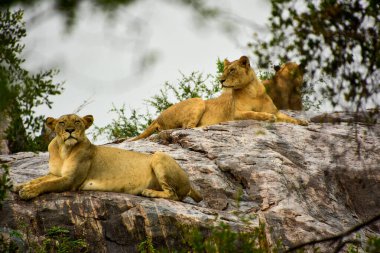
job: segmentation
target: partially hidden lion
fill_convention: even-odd
[[[225,91],[217,98],[206,100],[199,98],[191,98],[180,102],[168,108],[161,113],[144,132],[130,140],[132,141],[148,137],[156,131],[179,128],[190,128],[206,126],[222,122],[236,120],[247,120],[249,119],[274,122],[279,121],[302,125],[308,125],[307,121],[293,118],[279,111],[266,91],[265,87],[257,77],[254,71],[250,66],[249,57],[243,56],[238,60],[231,62],[224,60],[224,74],[220,77],[220,81]]]
[[[276,72],[273,78],[268,80],[264,80],[263,83],[266,89],[267,94],[270,96],[277,109],[284,110],[302,110],[302,105],[301,90],[303,83],[303,72],[298,64],[292,62],[288,62],[280,66],[282,67],[276,66],[275,68]]]
[[[15,186],[14,190],[19,192],[21,198],[27,200],[44,193],[82,190],[120,192],[150,197],[165,198],[175,200],[181,200],[188,196],[198,202],[202,200],[202,196],[191,186],[188,176],[172,157],[162,152],[157,152],[152,155],[124,150],[112,147],[92,145],[84,133],[93,124],[93,115],[88,115],[83,117],[73,114],[61,116],[57,119],[49,117],[46,121],[46,125],[55,132],[56,136],[49,145],[49,174],[19,185]]]

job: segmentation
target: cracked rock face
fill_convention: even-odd
[[[162,151],[171,155],[188,174],[192,183],[204,196],[204,200],[197,204],[187,197],[183,203],[162,199],[152,199],[125,194],[105,192],[71,192],[46,194],[30,201],[22,201],[12,192],[0,213],[0,228],[19,229],[20,221],[28,223],[36,237],[42,237],[47,228],[54,226],[64,226],[77,236],[85,237],[94,252],[135,252],[138,244],[149,236],[153,238],[153,244],[175,248],[181,243],[180,226],[189,225],[207,229],[222,222],[229,224],[232,228],[248,230],[258,226],[259,221],[265,223],[269,242],[273,243],[280,239],[287,246],[340,233],[380,212],[380,125],[313,123],[306,127],[282,123],[275,124],[248,120],[220,124],[203,128],[165,131],[149,139],[112,145],[120,148],[147,153]],[[11,164],[11,177],[14,182],[22,182],[44,174],[48,171],[48,154],[19,153],[0,157],[0,162]],[[363,238],[372,234],[380,235],[380,223],[360,231]],[[255,216],[246,224],[240,220],[236,213]],[[322,247],[327,253],[329,248]]]

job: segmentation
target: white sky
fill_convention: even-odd
[[[212,0],[205,2],[219,7],[235,16],[243,18],[246,22],[237,21],[234,33],[223,32],[222,18],[197,24],[194,20],[195,14],[189,7],[167,1],[141,0],[131,6],[119,9],[112,18],[84,5],[80,12],[80,17],[70,33],[66,33],[63,20],[60,15],[40,10],[48,9],[49,1],[33,10],[27,9],[25,13],[28,34],[24,42],[26,46],[25,50],[26,68],[33,71],[54,68],[60,69],[60,73],[55,80],[65,81],[63,94],[51,98],[54,102],[52,110],[45,107],[38,108],[37,113],[43,115],[57,117],[63,114],[71,113],[87,99],[93,101],[78,114],[83,115],[90,114],[94,115],[96,126],[104,126],[117,116],[109,112],[113,102],[118,109],[124,102],[127,107],[141,108],[141,112],[145,112],[144,100],[157,93],[166,80],[174,84],[180,76],[179,71],[187,74],[197,70],[206,73],[215,73],[217,58],[233,60],[249,52],[245,47],[253,32],[265,32],[265,24],[270,12],[269,2],[264,0]],[[156,56],[156,63],[141,69],[139,59],[151,55]],[[261,27],[260,31],[256,25],[249,25],[249,21]],[[37,18],[44,13],[42,18]]]

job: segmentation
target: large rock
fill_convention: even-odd
[[[135,252],[138,244],[149,236],[153,238],[153,244],[175,248],[181,243],[181,226],[198,226],[204,229],[225,222],[235,229],[249,230],[258,226],[259,220],[265,224],[269,243],[281,240],[286,247],[313,239],[321,238],[337,234],[375,215],[380,213],[380,124],[311,124],[307,127],[281,123],[275,124],[248,120],[227,123],[196,129],[166,131],[146,140],[118,144],[113,146],[125,149],[149,153],[163,151],[173,156],[189,175],[192,182],[204,195],[204,201],[197,204],[190,199],[180,202],[158,199],[152,199],[125,194],[104,192],[73,192],[45,194],[31,201],[22,201],[12,192],[0,214],[0,226],[1,230],[19,229],[21,223],[28,223],[35,236],[43,236],[48,227],[57,226],[67,227],[74,235],[85,237],[93,252]],[[20,153],[8,156],[0,156],[0,162],[11,164],[11,177],[14,182],[22,182],[44,174],[48,171],[48,154]],[[360,231],[362,240],[372,234],[380,235],[380,224],[378,223]],[[241,219],[242,215],[255,217],[246,222]],[[329,246],[321,245],[322,251],[330,252]]]

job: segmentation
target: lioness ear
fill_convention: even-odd
[[[247,56],[243,56],[239,59],[239,63],[243,66],[247,68],[251,67],[250,66],[249,58]]]
[[[57,121],[56,119],[51,117],[47,117],[46,121],[45,122],[47,127],[53,131],[54,131]]]
[[[85,128],[88,129],[93,123],[94,119],[92,115],[87,115],[82,118],[84,120],[85,124]]]
[[[231,64],[230,63],[227,59],[224,59],[224,68],[225,70],[227,66]]]

